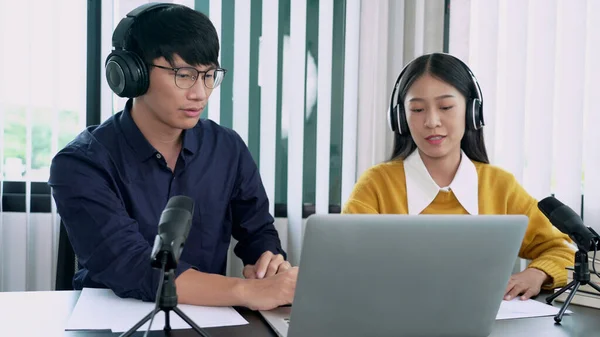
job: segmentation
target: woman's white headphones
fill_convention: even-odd
[[[476,89],[476,97],[466,97],[466,127],[470,130],[479,130],[484,126],[483,111],[483,99],[481,89],[475,76],[468,66],[460,59],[449,54],[441,53],[434,53],[429,56],[442,55],[449,56],[458,61],[468,73],[472,80]],[[414,60],[404,67],[399,75],[394,85],[390,102],[390,107],[388,111],[388,122],[391,130],[400,134],[405,135],[409,135],[409,130],[403,103],[399,101],[399,95],[402,90],[398,90],[404,74],[407,70],[414,62]]]

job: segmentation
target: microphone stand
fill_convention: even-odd
[[[165,315],[165,322],[164,331],[166,336],[169,336],[171,330],[169,313],[172,311],[184,320],[195,331],[202,337],[209,337],[207,333],[195,323],[184,313],[177,307],[177,293],[175,283],[175,278],[174,269],[164,271],[163,282],[161,293],[159,300],[158,306],[149,313],[137,323],[128,331],[119,336],[122,337],[129,337],[134,333],[145,323],[149,320],[157,313],[160,311],[164,311]],[[167,261],[163,261],[164,264]]]
[[[567,308],[581,285],[589,285],[600,293],[600,286],[590,281],[590,275],[588,253],[580,248],[575,254],[575,259],[573,277],[573,281],[564,287],[548,297],[546,299],[547,304],[551,304],[554,299],[571,288],[571,290],[567,298],[563,304],[558,314],[554,316],[555,323],[560,323]],[[594,243],[594,250],[597,250],[598,243]]]

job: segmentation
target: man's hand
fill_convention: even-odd
[[[243,300],[244,305],[252,310],[270,310],[283,305],[287,305],[292,303],[294,296],[298,271],[298,267],[295,267],[282,271],[273,276],[262,279],[254,279],[244,280],[243,290],[241,295]]]
[[[272,276],[278,273],[280,273],[291,268],[291,264],[287,261],[285,261],[283,255],[279,254],[275,255],[269,251],[265,251],[258,260],[255,265],[246,265],[243,269],[243,276],[248,279],[260,279]]]
[[[541,290],[541,286],[548,280],[548,275],[543,271],[533,268],[528,268],[522,272],[512,275],[506,288],[504,300],[511,300],[517,296],[521,295],[521,300],[526,300],[534,296],[538,295]]]

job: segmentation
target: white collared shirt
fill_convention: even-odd
[[[452,190],[459,202],[470,215],[478,215],[478,176],[475,166],[471,160],[461,151],[461,160],[458,169],[454,178],[449,186],[445,188],[440,188],[435,182],[427,170],[417,149],[413,153],[404,160],[404,168],[406,180],[408,212],[410,216],[419,214],[431,204],[438,194],[440,190]]]

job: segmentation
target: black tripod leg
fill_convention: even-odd
[[[592,287],[599,292],[600,292],[600,286],[592,282],[587,283]]]
[[[135,325],[128,331],[120,335],[119,337],[128,337],[132,335],[134,333],[144,324],[151,319],[151,317],[161,310],[160,308],[156,308],[152,311]]]
[[[568,285],[551,295],[546,298],[547,305],[548,304],[549,304],[557,297],[563,293],[567,290],[574,286],[577,281],[575,280],[574,280],[568,284]]]
[[[165,312],[165,325],[163,330],[167,333],[169,333],[171,331],[170,320],[169,310],[168,310],[166,311]]]
[[[569,295],[561,308],[559,312],[554,318],[554,319],[556,323],[560,323],[565,312],[572,299],[580,286],[580,283],[576,281],[574,288],[573,288],[569,294]]]
[[[209,337],[209,335],[201,328],[195,323],[177,307],[174,307],[172,310],[177,314],[188,324],[192,327],[192,329],[196,331],[200,336],[205,337]]]

